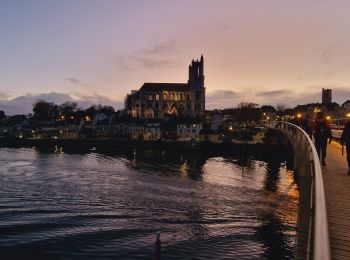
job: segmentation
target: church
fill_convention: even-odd
[[[190,117],[191,118],[199,118],[204,115],[205,107],[204,65],[204,59],[202,54],[200,60],[193,60],[189,66],[189,74],[187,83],[144,83],[139,90],[136,90],[127,95],[125,101],[125,110],[127,114],[134,118],[154,118],[163,119],[169,116],[174,116],[180,118]]]

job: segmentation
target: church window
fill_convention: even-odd
[[[167,100],[167,94],[163,94],[163,100]]]
[[[153,100],[153,96],[151,95],[149,95],[148,100],[151,101]]]
[[[156,98],[157,102],[160,98],[159,94],[156,94],[155,100]]]

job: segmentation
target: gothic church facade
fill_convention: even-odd
[[[144,83],[138,91],[133,91],[125,97],[125,110],[131,117],[138,118],[157,118],[162,119],[168,116],[174,116],[182,118],[187,117],[198,118],[204,116],[205,106],[204,66],[204,59],[202,54],[200,60],[193,60],[189,66],[189,75],[187,83]]]

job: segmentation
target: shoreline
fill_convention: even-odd
[[[72,151],[86,152],[91,151],[113,151],[135,149],[146,149],[167,150],[202,153],[215,154],[233,153],[238,154],[244,153],[251,154],[268,154],[279,155],[287,153],[282,144],[273,140],[269,140],[261,143],[227,142],[215,143],[211,142],[179,141],[131,141],[112,139],[43,139],[21,138],[0,138],[0,147],[9,148],[34,148],[49,150],[54,150],[62,147],[63,151],[67,150]]]

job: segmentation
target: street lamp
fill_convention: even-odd
[[[331,119],[331,116],[326,116],[326,119],[329,120]]]
[[[347,112],[346,117],[350,118],[350,113],[348,113]]]
[[[297,118],[301,118],[302,117],[301,113],[298,113],[297,116]]]

